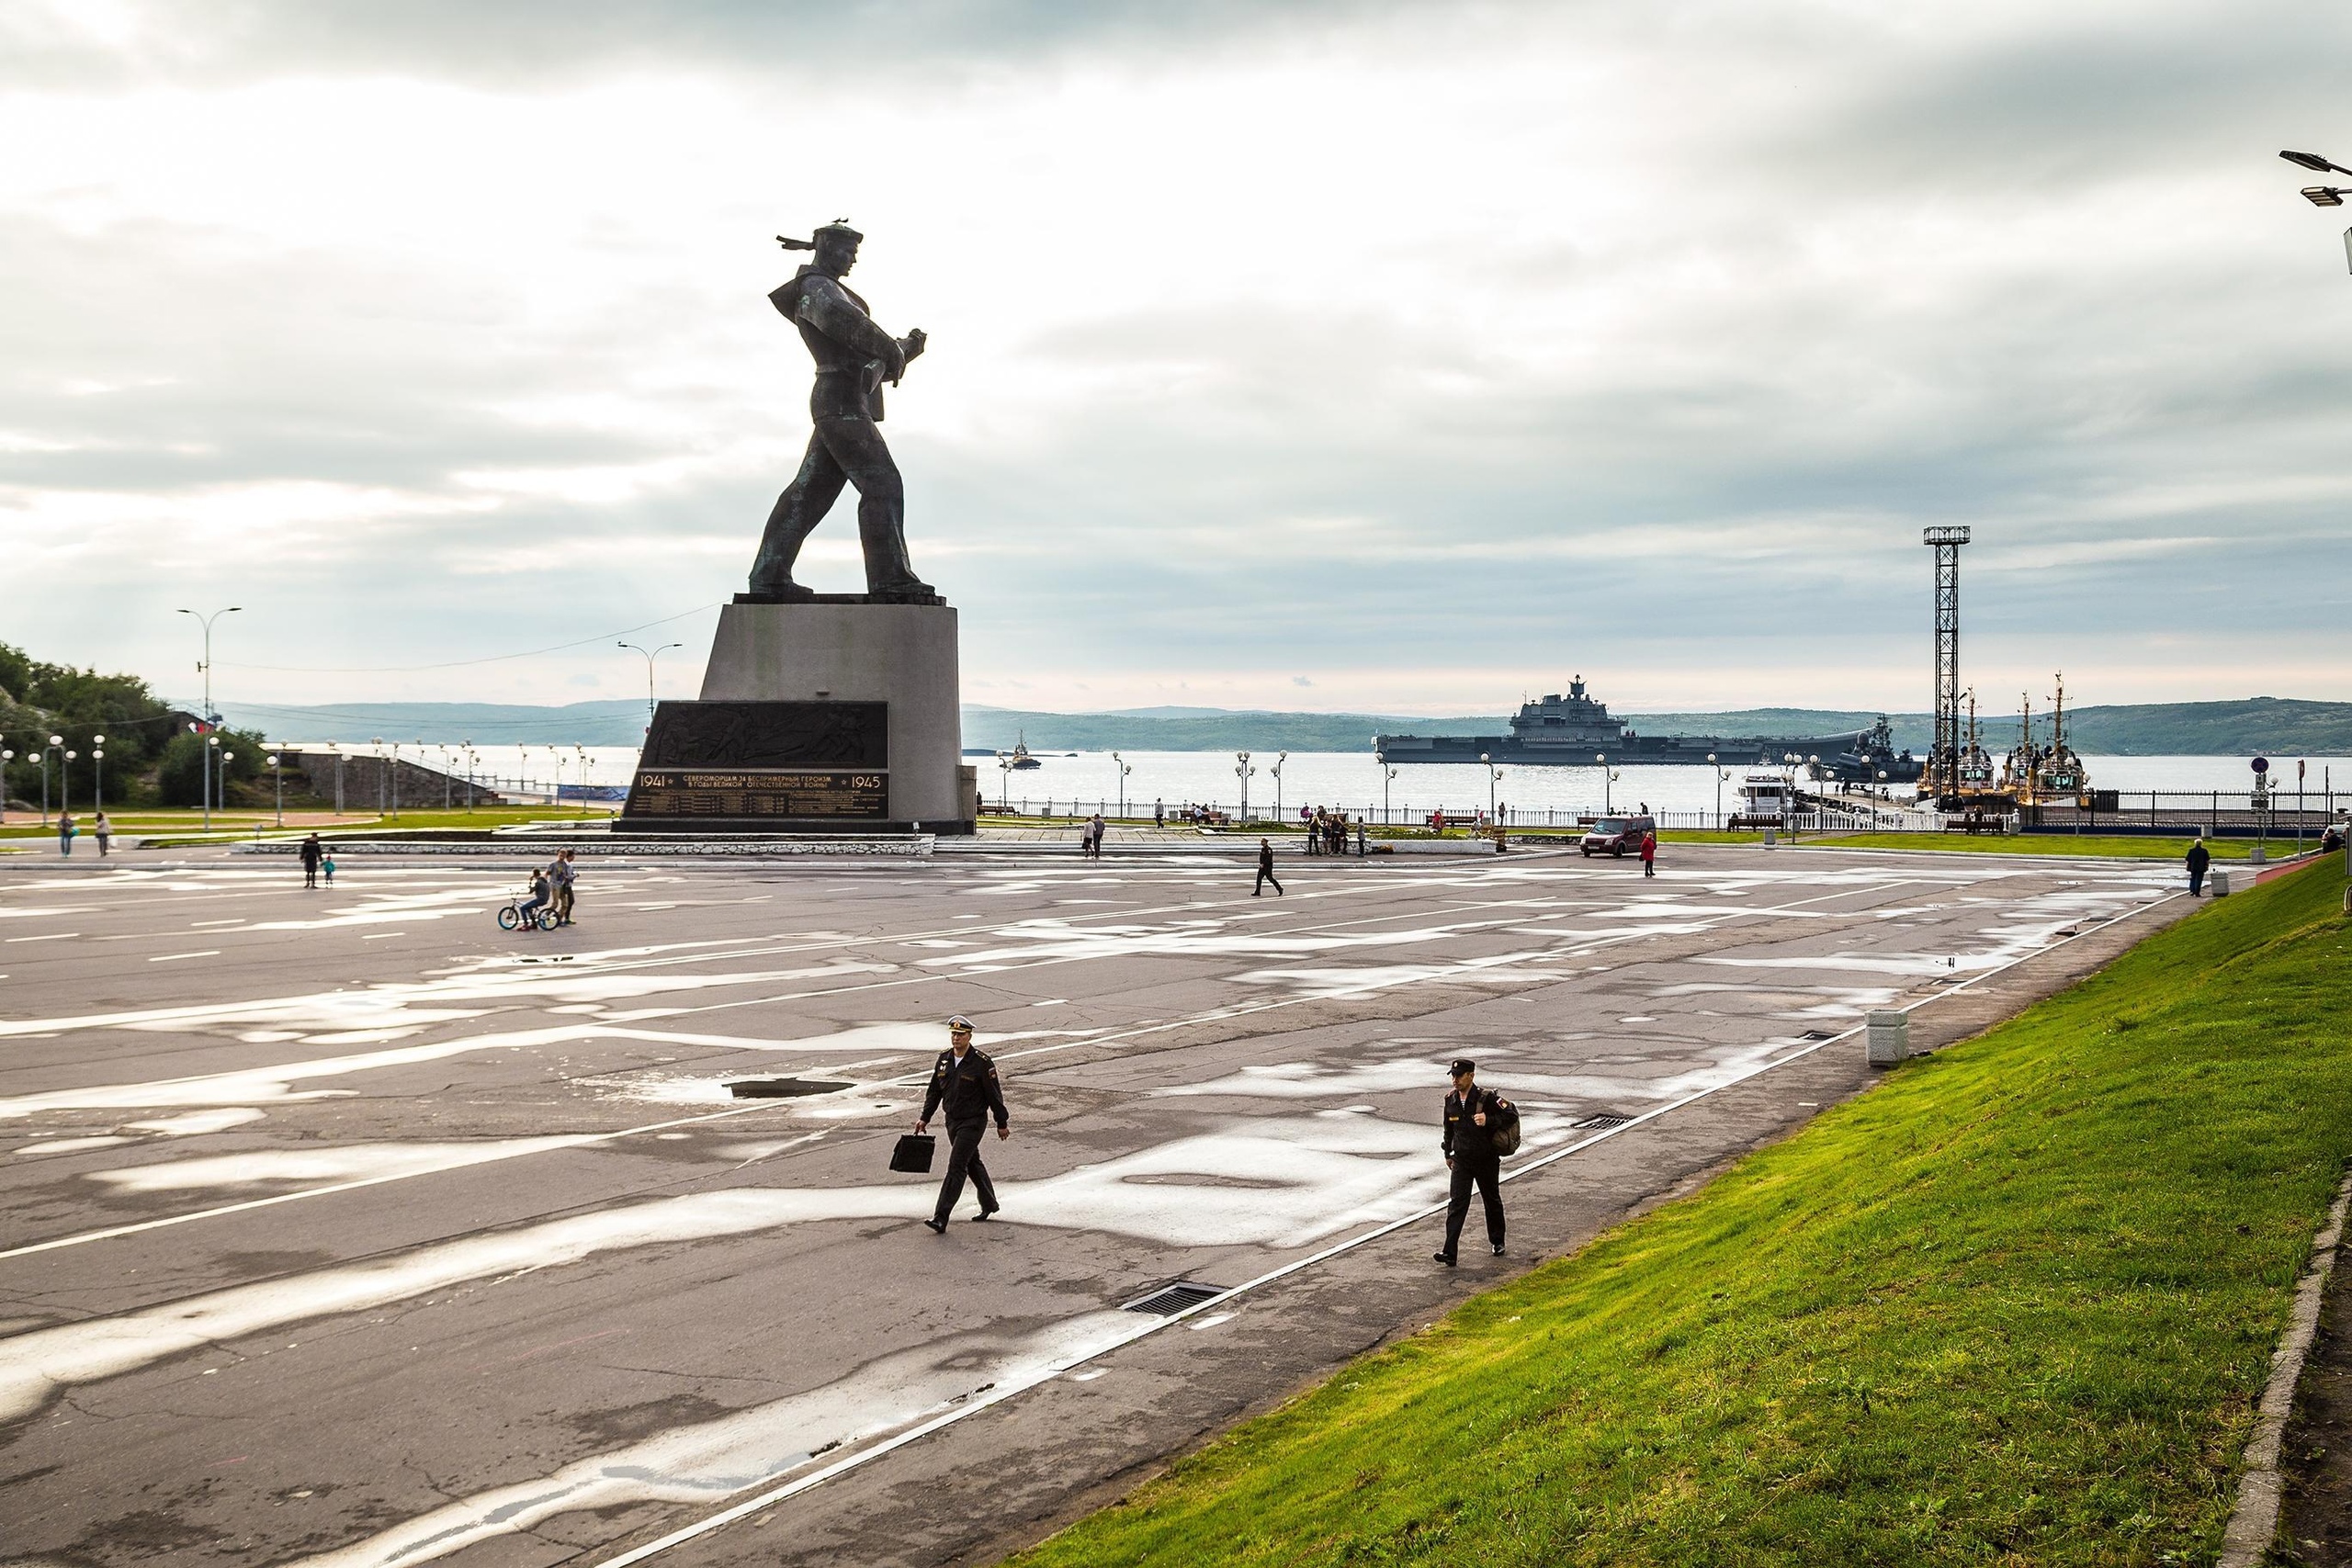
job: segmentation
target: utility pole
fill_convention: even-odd
[[[1929,773],[1939,802],[1957,797],[1959,791],[1960,705],[1958,551],[1971,540],[1968,525],[1939,525],[1923,529],[1923,543],[1935,551],[1933,660],[1935,707]]]

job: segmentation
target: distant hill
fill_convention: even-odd
[[[1226,750],[1365,751],[1375,732],[1496,736],[1509,730],[1504,716],[1417,716],[1163,707],[1096,714],[1073,714],[967,705],[962,713],[966,746],[1007,750],[1021,739],[1035,750]],[[554,706],[479,704],[350,704],[313,706],[220,704],[231,724],[280,739],[355,742],[377,739],[433,743],[634,745],[641,741],[646,710],[642,701],[611,699]],[[2352,704],[2253,697],[2211,703],[2091,706],[2069,712],[2070,739],[2086,754],[2352,756]],[[1723,712],[1622,715],[1642,734],[1826,735],[1860,728],[1877,718],[1876,711],[1758,708]],[[1897,744],[1923,753],[1931,740],[1930,716],[1917,712],[1889,715]],[[1979,715],[1984,743],[1997,756],[2013,746],[2018,719],[2013,715]],[[2046,717],[2036,715],[2037,732],[2045,733]]]

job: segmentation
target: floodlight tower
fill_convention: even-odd
[[[1959,784],[1960,716],[1958,574],[1958,549],[1970,542],[1971,531],[1967,525],[1939,525],[1923,529],[1923,543],[1935,551],[1933,662],[1935,692],[1934,736],[1929,759],[1929,777],[1939,800],[1957,795]]]

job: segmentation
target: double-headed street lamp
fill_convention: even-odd
[[[1284,820],[1283,807],[1282,777],[1287,756],[1286,750],[1279,752],[1276,761],[1269,766],[1276,791],[1276,821]]]
[[[1487,768],[1490,776],[1488,821],[1493,825],[1497,815],[1496,790],[1501,769],[1491,761],[1490,754],[1481,752],[1479,761]]]
[[[1723,784],[1728,775],[1717,767],[1717,754],[1711,752],[1705,757],[1712,773],[1715,773],[1715,801],[1716,830],[1721,833],[1723,827],[1723,819],[1721,795]]]
[[[1125,797],[1126,779],[1133,770],[1131,765],[1125,763],[1120,752],[1114,750],[1111,755],[1117,769],[1119,799],[1118,815],[1123,820],[1125,815]]]
[[[98,814],[103,815],[103,760],[105,755],[104,747],[106,739],[102,734],[93,737],[94,786],[94,810]]]
[[[1388,763],[1383,752],[1375,750],[1375,761],[1383,771],[1383,820],[1385,825],[1390,821],[1390,787],[1397,771],[1396,767]]]
[[[1000,750],[995,754],[1001,775],[1000,813],[1005,814],[1009,807],[1009,774],[1013,765],[1013,758]]]
[[[273,779],[275,798],[275,825],[281,829],[283,826],[283,800],[281,758],[277,752],[270,752],[266,755],[266,765],[270,769]]]
[[[1238,820],[1245,828],[1249,820],[1248,797],[1249,778],[1254,775],[1257,770],[1250,764],[1250,752],[1245,750],[1236,752],[1238,762],[1235,772],[1240,782],[1240,804]]]
[[[1604,816],[1613,815],[1611,789],[1611,784],[1623,775],[1610,769],[1607,765],[1605,753],[1596,753],[1595,761],[1600,765],[1604,787]]]
[[[681,648],[684,644],[676,642],[663,645],[650,650],[641,646],[620,641],[616,647],[639,652],[646,658],[649,693],[648,734],[653,720],[656,705],[654,673],[654,663],[660,652]]]
[[[2321,173],[2335,173],[2352,175],[2352,170],[2335,164],[2324,156],[2316,153],[2283,150],[2278,155],[2283,159],[2311,171]],[[2326,186],[2303,186],[2301,194],[2315,206],[2324,208],[2343,207],[2346,195],[2352,195],[2352,187],[2337,187]],[[2352,230],[2346,230],[2346,240],[2348,264],[2352,264]]]

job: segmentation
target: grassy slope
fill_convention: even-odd
[[[2322,867],[2209,907],[2072,989],[1982,1037],[1918,1061],[1707,1187],[1498,1291],[1213,1445],[1129,1501],[1087,1518],[1017,1561],[1027,1568],[1077,1564],[2075,1562],[2209,1561],[2230,1507],[2232,1477],[2296,1274],[2352,1144],[2352,1060],[2337,1014],[2347,940],[2338,873]]]

